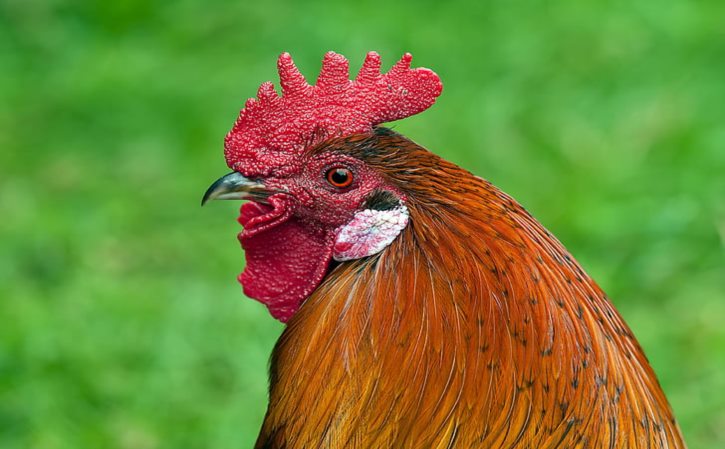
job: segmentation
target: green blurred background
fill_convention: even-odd
[[[433,109],[395,125],[401,133],[487,178],[518,199],[562,240],[612,298],[641,341],[670,399],[692,448],[725,448],[725,198],[725,1],[493,1],[307,2],[180,1],[64,2],[53,0],[0,0],[0,448],[243,448],[252,446],[266,408],[266,361],[281,328],[258,303],[243,298],[235,277],[244,263],[235,235],[238,203],[220,202],[200,210],[199,199],[209,183],[225,172],[221,143],[243,103],[264,80],[276,80],[275,59],[281,51],[291,51],[302,71],[314,80],[324,52],[331,49],[349,56],[356,71],[368,49],[378,50],[388,66],[406,50],[414,54],[414,65],[432,66],[443,79],[445,91]]]

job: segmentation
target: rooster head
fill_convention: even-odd
[[[315,85],[309,85],[286,52],[278,60],[281,96],[270,82],[261,84],[256,98],[249,99],[225,141],[225,159],[233,172],[219,179],[206,192],[202,204],[211,199],[245,199],[238,219],[244,230],[238,235],[246,256],[246,266],[239,278],[246,295],[265,304],[276,319],[286,322],[322,281],[334,261],[342,262],[374,255],[386,248],[409,223],[405,193],[396,182],[365,162],[360,156],[376,133],[376,125],[414,115],[430,107],[443,89],[438,76],[427,68],[410,69],[411,55],[406,53],[385,75],[380,72],[381,59],[375,51],[368,54],[356,78],[350,81],[348,61],[341,55],[329,51],[324,58],[320,74]]]

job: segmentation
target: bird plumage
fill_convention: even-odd
[[[514,200],[484,180],[444,160],[392,131],[377,127],[374,132],[333,139],[308,150],[314,152],[343,153],[363,161],[406,194],[411,223],[389,247],[375,256],[335,265],[290,321],[275,348],[271,362],[269,407],[256,448],[680,448],[685,446],[669,405],[639,345],[607,297],[560,243]]]

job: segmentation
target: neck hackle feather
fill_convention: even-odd
[[[355,136],[325,145],[363,159],[406,190],[411,219],[408,229],[388,248],[377,256],[337,266],[289,323],[275,349],[272,360],[269,409],[257,448],[574,448],[676,448],[684,446],[672,412],[641,349],[610,301],[561,244],[516,202],[489,183],[383,128],[372,135]]]

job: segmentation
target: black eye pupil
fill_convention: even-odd
[[[331,175],[331,180],[336,184],[344,184],[348,181],[349,173],[347,170],[343,169],[335,169]]]
[[[340,189],[348,187],[352,184],[353,180],[353,175],[349,169],[342,167],[336,167],[328,170],[325,175],[328,182],[335,187]]]

